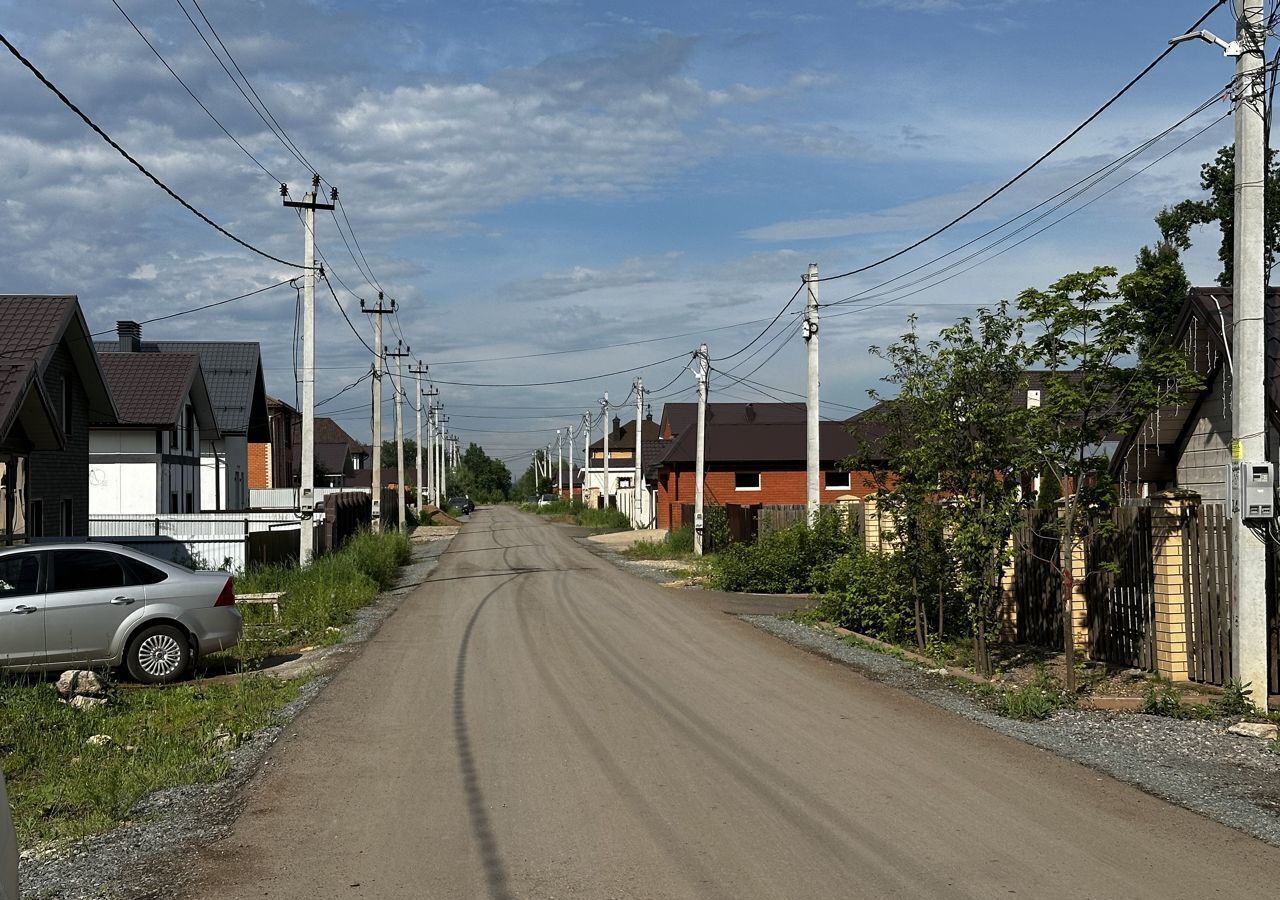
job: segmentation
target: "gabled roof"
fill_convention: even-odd
[[[199,355],[202,372],[213,407],[219,432],[225,434],[248,434],[251,440],[264,441],[269,440],[265,384],[260,355],[260,345],[256,342],[210,341],[139,341],[137,353],[185,353]],[[120,341],[99,341],[96,346],[100,353],[124,350]]]
[[[609,435],[610,451],[635,448],[635,421],[633,420],[624,424],[620,424],[616,430],[611,430]],[[656,441],[660,433],[659,424],[651,419],[644,419],[641,430],[642,442]],[[590,445],[591,450],[603,450],[603,436]]]
[[[191,353],[116,353],[108,352],[101,355],[102,365],[119,410],[118,424],[136,427],[170,428],[180,421],[187,397],[191,396],[194,411],[203,439],[216,439],[218,435],[215,416],[202,375],[198,355]],[[93,421],[94,425],[112,424]]]
[[[36,375],[35,362],[8,365],[0,364],[0,446],[21,450],[56,450],[65,448],[65,439],[57,417],[41,381]]]
[[[34,363],[41,378],[53,358],[59,344],[64,341],[87,395],[91,419],[103,421],[113,421],[116,411],[76,295],[0,295],[0,365]]]

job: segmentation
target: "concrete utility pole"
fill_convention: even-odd
[[[422,510],[424,498],[424,459],[422,439],[422,405],[423,391],[421,385],[422,376],[428,373],[429,367],[423,366],[420,359],[416,367],[410,366],[410,374],[415,375],[415,425],[416,475],[415,483],[418,511]]]
[[[574,438],[575,435],[574,428],[571,424],[565,429],[566,435],[567,461],[568,502],[572,503],[573,499]]]
[[[810,526],[816,523],[820,507],[820,442],[819,357],[818,320],[819,316],[818,295],[818,266],[811,263],[804,279],[807,289],[806,313],[802,326],[802,333],[807,345],[807,358],[808,362],[806,411],[807,415],[806,434],[806,493],[807,515]]]
[[[557,464],[557,476],[556,480],[557,494],[560,499],[563,499],[563,435],[561,429],[557,429],[556,434]]]
[[[696,443],[694,525],[694,554],[701,557],[704,553],[704,490],[705,468],[705,428],[709,370],[709,355],[706,343],[700,345],[697,355],[698,367],[696,374],[698,390],[698,403]]]
[[[426,446],[423,450],[423,455],[425,468],[426,498],[429,502],[434,502],[434,465],[433,454],[432,421],[435,398],[439,392],[434,386],[429,384],[428,389],[421,392],[419,403],[426,402],[427,421],[426,430]]]
[[[334,210],[335,203],[319,203],[316,199],[320,179],[318,175],[312,175],[312,191],[305,194],[302,202],[289,200],[287,185],[281,184],[283,206],[302,209],[304,232],[304,295],[301,328],[303,344],[302,389],[302,442],[299,504],[300,533],[299,566],[308,565],[314,553],[315,451],[314,431],[315,407],[315,282],[317,270],[315,264],[315,209]]]
[[[397,506],[400,530],[405,530],[407,523],[406,517],[404,443],[402,403],[404,397],[402,364],[401,360],[410,355],[410,348],[398,340],[396,352],[389,352],[384,347],[384,355],[396,360],[395,409],[396,449],[397,457]]]
[[[449,416],[441,414],[440,418],[441,430],[441,445],[440,449],[441,467],[441,495],[442,503],[447,501],[447,469],[448,471],[446,448],[447,444],[450,439],[446,427],[449,421]],[[443,410],[443,404],[440,409]]]
[[[1232,650],[1236,678],[1251,687],[1253,701],[1265,709],[1268,691],[1266,540],[1247,525],[1251,518],[1266,528],[1274,516],[1274,480],[1262,487],[1268,507],[1265,520],[1250,516],[1242,495],[1255,484],[1254,467],[1265,467],[1267,454],[1266,363],[1265,181],[1266,177],[1265,144],[1266,91],[1265,80],[1266,33],[1261,0],[1237,0],[1232,4],[1237,24],[1236,40],[1228,42],[1204,29],[1171,39],[1171,45],[1198,38],[1223,48],[1224,56],[1237,60],[1233,89],[1235,106],[1233,290],[1231,372],[1232,422],[1231,465],[1228,475],[1234,525],[1231,531],[1233,606]]]
[[[590,464],[589,447],[593,425],[591,419],[591,413],[588,411],[583,413],[582,422],[582,430],[584,446],[584,456],[581,500],[585,506],[587,496],[587,477]]]
[[[610,455],[609,443],[611,424],[609,417],[609,394],[606,390],[601,401],[602,415],[603,453],[602,459],[603,479],[602,495],[603,499],[603,508],[608,509],[610,497],[609,483]]]
[[[383,331],[382,316],[396,311],[394,298],[389,308],[384,308],[383,292],[379,292],[377,307],[366,308],[365,301],[361,299],[361,311],[372,316],[374,324],[374,350],[372,400],[372,424],[371,429],[372,441],[371,518],[371,528],[374,533],[381,533],[381,492],[382,394],[382,382],[385,366],[381,353],[383,346]]]
[[[643,420],[644,398],[645,391],[642,378],[636,377],[634,387],[637,399],[636,409],[635,440],[635,459],[633,524],[636,529],[643,528],[645,520],[643,505],[643,501],[646,494],[644,487],[642,452]]]

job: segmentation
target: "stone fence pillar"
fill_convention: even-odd
[[[1176,681],[1189,681],[1188,625],[1186,612],[1187,566],[1185,536],[1190,510],[1199,503],[1198,495],[1183,492],[1164,492],[1151,497],[1152,521],[1152,545],[1154,581],[1156,668],[1160,675]]]

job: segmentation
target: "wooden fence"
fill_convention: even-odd
[[[1188,676],[1193,681],[1222,685],[1233,676],[1232,652],[1231,577],[1231,523],[1223,504],[1193,504],[1186,507],[1183,530]]]
[[[1086,601],[1090,658],[1117,666],[1156,670],[1155,623],[1155,590],[1151,508],[1147,505],[1128,505],[1112,509],[1109,527],[1096,528],[1086,550],[1086,575],[1083,592]]]
[[[1032,509],[1025,512],[1021,523],[1014,533],[1014,594],[1016,607],[1017,639],[1021,642],[1061,650],[1063,643],[1061,580],[1055,565],[1059,550],[1059,539],[1047,528],[1056,518],[1056,511]]]
[[[758,532],[759,536],[763,536],[774,531],[781,530],[795,524],[807,521],[807,506],[803,504],[767,505],[759,507],[759,525]]]

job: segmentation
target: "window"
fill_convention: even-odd
[[[831,471],[824,472],[825,488],[829,490],[850,490],[851,486],[851,476],[849,472]]]
[[[735,490],[743,491],[752,490],[757,491],[761,489],[761,474],[758,472],[739,472],[735,474]]]
[[[20,553],[0,557],[0,598],[7,598],[32,595],[38,593],[38,576],[39,572],[38,557],[37,553]]]
[[[193,496],[192,492],[189,491],[185,493],[185,505],[184,512],[189,513],[194,512]]]
[[[174,453],[178,452],[180,446],[179,441],[179,430],[176,425],[169,431],[168,449],[170,453]]]
[[[186,445],[185,449],[193,452],[196,448],[196,433],[194,416],[192,408],[189,404],[185,410],[185,423]]]
[[[61,419],[65,436],[70,436],[72,432],[72,408],[73,386],[70,378],[65,375],[62,381],[61,402]]]
[[[30,512],[28,526],[28,530],[29,536],[36,537],[44,536],[44,524],[43,503],[43,499],[33,499],[30,504]]]
[[[132,585],[150,585],[164,581],[169,577],[167,573],[155,567],[128,557],[117,557],[124,565],[128,575],[128,582]]]
[[[74,499],[62,499],[60,506],[60,523],[61,529],[60,534],[63,536],[72,536],[75,532],[74,509]]]
[[[49,592],[68,592],[122,587],[130,583],[120,556],[106,551],[77,549],[73,550],[56,550],[52,552]]]
[[[177,492],[170,492],[169,507],[169,513],[176,513],[180,512]]]

